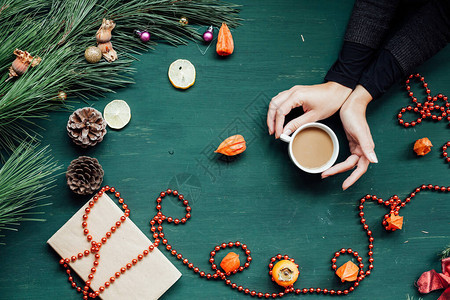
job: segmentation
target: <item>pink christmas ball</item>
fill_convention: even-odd
[[[140,38],[142,42],[148,42],[150,40],[150,36],[151,36],[149,32],[145,31],[140,34]]]
[[[209,31],[206,31],[203,35],[203,39],[205,42],[209,42],[212,41],[213,37],[213,33]]]

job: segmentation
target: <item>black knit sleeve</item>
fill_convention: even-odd
[[[378,98],[388,90],[393,84],[397,82],[405,76],[413,72],[415,67],[421,64],[447,45],[450,41],[450,1],[446,0],[435,0],[428,3],[420,8],[398,29],[386,43],[385,48],[379,52],[376,58],[367,68],[363,73],[359,82],[371,94],[373,98]]]
[[[447,45],[450,41],[450,0],[434,0],[423,6],[412,15],[392,37],[386,44],[385,49],[391,52],[398,62],[402,70],[405,75],[410,73],[418,66],[430,58]]]
[[[374,49],[378,49],[381,45],[384,38],[390,28],[400,1],[398,0],[356,0],[351,16],[348,23],[344,39],[346,41],[357,43],[367,46]]]
[[[350,19],[348,23],[343,45],[336,61],[325,76],[325,81],[331,81],[339,83],[349,88],[354,89],[358,82],[364,69],[368,66],[372,59],[374,54],[379,47],[388,30],[396,10],[399,0],[356,0]]]

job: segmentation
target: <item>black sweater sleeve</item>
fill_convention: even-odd
[[[333,81],[349,88],[354,89],[358,83],[358,82],[363,71],[372,59],[375,50],[362,44],[344,41],[343,45],[337,60],[332,66],[325,77],[325,81]]]
[[[352,89],[354,89],[358,82],[364,69],[368,66],[372,59],[374,54],[381,44],[388,31],[395,13],[399,0],[357,0],[354,5],[353,9],[346,31],[343,45],[338,58],[325,76],[325,81],[334,81]]]
[[[378,98],[403,77],[413,72],[415,68],[430,58],[450,42],[450,0],[435,0],[428,3],[419,9],[397,30],[387,42],[383,50],[381,50],[376,58],[364,72],[359,83],[366,88],[373,98]]]
[[[393,20],[395,16],[396,10],[399,4],[400,0],[356,0],[354,6],[351,16],[348,23],[344,39],[344,41],[358,43],[364,45],[373,49],[377,49],[381,46],[382,42],[391,26]]]
[[[405,75],[410,73],[418,66],[430,58],[447,45],[450,41],[450,0],[435,0],[429,2],[417,10],[407,20],[394,34],[386,44],[385,47],[395,58],[398,62],[402,70]]]

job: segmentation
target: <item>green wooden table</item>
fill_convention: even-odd
[[[166,235],[175,248],[201,268],[209,270],[209,253],[216,244],[236,240],[246,243],[252,252],[253,261],[249,269],[233,278],[238,284],[258,290],[278,292],[279,288],[272,283],[267,273],[268,259],[276,253],[287,253],[300,264],[300,279],[295,286],[337,288],[341,286],[329,265],[333,253],[343,247],[350,247],[365,255],[368,241],[358,222],[357,209],[359,198],[368,193],[387,198],[395,194],[403,197],[422,183],[449,185],[449,165],[444,163],[439,148],[450,138],[447,122],[426,122],[410,130],[397,125],[396,112],[409,101],[400,83],[370,106],[368,116],[380,164],[370,166],[368,172],[353,186],[344,193],[340,187],[347,173],[324,180],[301,172],[289,162],[286,144],[269,137],[265,124],[266,105],[275,94],[294,85],[319,83],[337,56],[353,1],[282,1],[250,0],[242,2],[243,26],[233,30],[235,53],[226,59],[218,57],[213,46],[203,55],[206,46],[194,43],[178,48],[160,44],[155,50],[140,57],[135,78],[136,83],[89,104],[101,110],[112,99],[124,99],[130,104],[133,116],[130,124],[121,131],[108,130],[105,140],[93,149],[83,150],[74,146],[67,136],[65,127],[70,112],[62,111],[51,114],[50,120],[41,123],[44,128],[42,143],[49,144],[57,160],[66,167],[72,159],[84,154],[98,158],[105,171],[104,183],[120,188],[132,211],[131,219],[150,237],[148,221],[155,213],[154,200],[160,191],[168,187],[177,188],[192,201],[192,218],[185,226],[165,226]],[[365,209],[367,221],[375,235],[375,267],[371,276],[345,299],[406,299],[407,294],[419,298],[414,283],[422,272],[434,268],[441,271],[436,253],[450,241],[449,228],[450,194],[425,192],[420,195],[401,212],[405,219],[404,230],[386,234],[380,223],[386,209],[371,204]],[[52,192],[51,206],[45,207],[46,223],[23,223],[18,233],[9,233],[0,249],[0,299],[78,299],[79,295],[72,290],[53,250],[46,244],[46,240],[72,216],[88,198],[74,196],[67,188],[64,175],[60,175]],[[165,295],[163,299],[234,299],[245,296],[227,287],[223,282],[202,280],[173,257],[168,257],[184,275]],[[425,75],[433,93],[450,94],[449,56],[450,48],[446,48],[418,70]],[[189,59],[197,69],[196,85],[186,91],[175,90],[168,81],[167,70],[170,63],[179,58]],[[235,161],[222,160],[211,152],[223,139],[235,133],[243,133],[248,143],[248,150]],[[430,154],[419,159],[412,152],[413,141],[428,136],[435,146]],[[324,121],[335,130],[340,140],[341,151],[338,162],[348,157],[348,146],[338,117]],[[164,207],[166,214],[181,214],[183,209],[169,200]],[[440,291],[423,297],[436,300]],[[83,107],[86,103],[78,102],[74,107]],[[326,298],[311,294],[309,298]]]

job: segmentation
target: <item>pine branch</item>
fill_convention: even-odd
[[[36,134],[33,130],[35,118],[46,118],[48,111],[56,109],[64,104],[56,98],[58,91],[63,90],[72,98],[76,97],[85,98],[102,95],[133,82],[132,76],[135,71],[131,66],[132,61],[137,59],[134,55],[157,46],[155,41],[164,41],[173,45],[185,44],[189,40],[201,39],[194,24],[219,26],[224,21],[231,27],[239,25],[237,6],[224,2],[212,0],[133,0],[129,1],[115,0],[77,0],[55,1],[38,0],[24,1],[4,0],[0,8],[0,70],[7,70],[14,59],[13,52],[16,47],[42,58],[42,62],[17,79],[4,83],[8,76],[6,71],[0,74],[0,149],[14,149],[17,142]],[[95,34],[103,18],[113,19],[117,25],[113,32],[112,43],[120,58],[112,64],[104,61],[97,64],[88,64],[84,58],[84,50],[89,46],[96,44]],[[135,29],[148,30],[152,35],[152,41],[146,45],[132,34]],[[181,16],[189,17],[190,25],[182,27],[178,21]]]
[[[450,245],[448,245],[440,254],[441,259],[443,259],[449,257],[450,257]]]
[[[23,221],[44,221],[41,219],[32,218],[31,215],[40,214],[39,212],[35,212],[34,209],[49,204],[41,204],[40,201],[47,198],[43,193],[49,190],[52,186],[55,180],[56,172],[62,168],[51,158],[48,148],[37,149],[37,146],[28,142],[23,142],[16,149],[0,170],[0,231],[5,230],[17,230],[17,226]]]
[[[409,300],[414,300],[414,297],[413,296],[409,296],[409,294],[408,294],[406,299]],[[419,297],[418,300],[423,300],[423,298]]]

